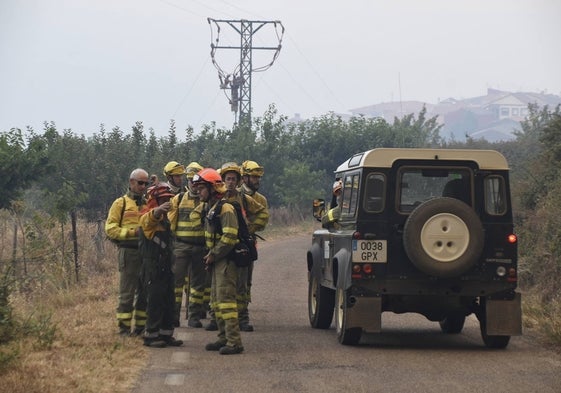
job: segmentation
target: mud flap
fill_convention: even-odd
[[[522,334],[521,294],[516,292],[514,300],[486,300],[486,332],[488,335],[499,336],[513,336]]]
[[[362,328],[365,333],[381,333],[381,327],[382,301],[380,297],[355,297],[356,301],[352,306],[347,309],[348,313],[346,321],[346,328],[354,328],[358,327]]]

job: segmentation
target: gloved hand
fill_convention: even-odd
[[[169,211],[171,207],[171,202],[167,201],[158,206],[159,207],[154,208],[153,213],[155,218],[159,219],[161,216]]]

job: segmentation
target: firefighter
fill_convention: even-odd
[[[330,205],[330,209],[322,216],[321,220],[323,228],[330,229],[338,229],[339,227],[338,221],[339,221],[341,214],[340,198],[342,191],[342,180],[336,180],[333,185],[332,190],[332,201]]]
[[[173,245],[170,224],[166,214],[171,206],[170,199],[175,196],[167,183],[159,183],[149,188],[148,193],[147,211],[140,217],[141,230],[140,241],[140,252],[143,263],[141,273],[141,278],[147,301],[147,312],[148,316],[144,336],[144,345],[152,347],[181,346],[184,342],[173,337],[174,328],[173,324],[174,314],[174,279],[172,268]]]
[[[238,354],[244,351],[241,340],[236,299],[236,290],[238,269],[229,256],[238,240],[238,220],[234,207],[228,203],[218,204],[226,192],[226,188],[219,173],[215,169],[206,168],[194,175],[193,182],[199,193],[202,203],[190,214],[193,220],[204,218],[205,236],[208,251],[203,259],[212,276],[211,293],[211,306],[214,311],[219,332],[217,341],[207,344],[204,348],[209,351],[218,351],[222,355]],[[221,205],[220,211],[215,210]]]
[[[123,196],[115,200],[109,210],[105,225],[105,232],[110,239],[118,245],[119,291],[119,298],[116,316],[120,335],[138,335],[143,332],[146,321],[146,305],[144,297],[140,295],[140,286],[139,276],[142,262],[138,247],[141,210],[146,207],[145,190],[149,183],[148,173],[144,169],[138,168],[130,173],[128,192]],[[134,321],[134,329],[131,331]]]
[[[167,180],[167,183],[171,189],[174,194],[177,194],[184,190],[183,185],[183,178],[186,173],[185,171],[185,167],[176,161],[169,161],[164,167],[163,173]]]
[[[261,180],[264,173],[264,169],[257,162],[248,160],[242,163],[241,170],[242,183],[240,190],[243,194],[248,195],[264,207],[264,213],[259,216],[254,217],[248,211],[248,221],[253,224],[247,227],[255,242],[257,239],[255,232],[263,230],[268,222],[269,215],[267,199],[264,195],[258,192]],[[238,288],[239,292],[238,296],[244,301],[245,305],[239,312],[240,327],[244,331],[252,331],[253,327],[249,322],[249,314],[248,305],[251,301],[251,294],[252,276],[254,265],[254,260],[248,267],[245,275],[240,275],[238,282]]]
[[[240,205],[245,216],[250,234],[254,235],[256,231],[263,230],[268,222],[269,216],[267,206],[260,203],[248,194],[241,192],[240,188],[242,177],[241,167],[234,162],[229,162],[222,165],[220,173],[227,188],[226,200],[231,201],[237,201]],[[237,301],[238,303],[238,313],[240,326],[240,330],[247,332],[253,331],[254,327],[250,324],[248,306],[250,300],[248,294],[249,267],[239,268],[238,291]]]
[[[183,293],[186,293],[186,317],[188,326],[194,328],[202,328],[201,318],[206,317],[205,300],[205,291],[207,291],[207,297],[210,298],[210,283],[207,284],[207,273],[203,265],[204,245],[204,229],[200,221],[191,221],[189,217],[191,213],[200,202],[199,196],[192,183],[192,177],[203,168],[200,164],[193,162],[186,167],[187,183],[186,191],[180,193],[172,198],[170,210],[167,214],[171,224],[171,229],[175,239],[174,249],[175,303],[174,324],[177,328],[180,324],[180,315]]]

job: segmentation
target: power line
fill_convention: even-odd
[[[175,111],[173,115],[173,117],[175,117],[177,113],[187,98],[191,93],[194,87],[197,83],[199,80],[202,73],[208,64],[209,62],[210,57],[207,57],[204,62],[199,71],[195,79],[180,102]]]
[[[333,97],[341,107],[345,107],[344,106],[338,98],[338,96],[334,93],[326,82],[313,65],[307,58],[304,54],[300,49],[296,43],[288,33],[287,35],[289,39],[294,45],[294,46],[307,63],[310,68],[325,87],[327,90]]]
[[[280,21],[251,21],[243,19],[239,20],[222,20],[210,18],[207,19],[211,29],[211,56],[213,64],[218,71],[221,89],[230,90],[230,97],[229,99],[231,110],[237,114],[238,125],[246,125],[251,128],[251,83],[252,73],[266,70],[271,67],[277,58],[282,47],[282,39],[284,35],[284,27]],[[222,69],[216,60],[215,56],[218,49],[235,49],[240,51],[240,60],[232,72],[228,73]],[[272,26],[274,27],[278,42],[276,46],[253,46],[253,36],[261,29],[265,26]],[[231,28],[240,35],[240,46],[220,45],[221,24],[225,24]],[[274,52],[272,59],[269,63],[259,67],[253,68],[253,50],[273,50]],[[213,24],[216,29],[216,38],[214,35]]]

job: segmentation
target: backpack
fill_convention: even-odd
[[[228,256],[228,258],[234,261],[237,267],[248,267],[253,261],[257,260],[258,256],[255,239],[250,234],[239,203],[235,201],[228,201],[220,200],[214,210],[214,220],[213,224],[217,230],[218,233],[222,234],[222,229],[219,217],[223,204],[228,203],[232,205],[235,209],[238,221],[238,236],[239,242],[234,247]]]

